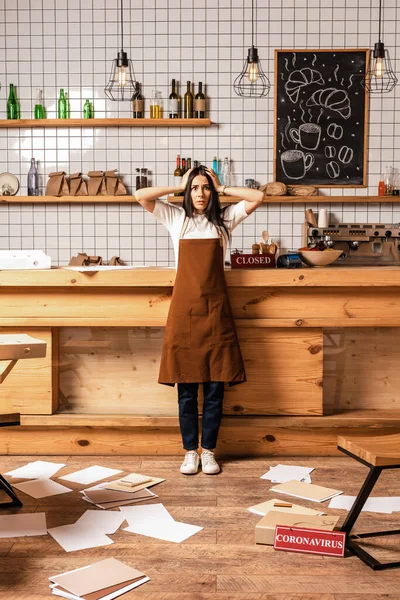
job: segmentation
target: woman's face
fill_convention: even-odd
[[[204,175],[198,175],[192,180],[191,187],[191,197],[195,213],[200,214],[204,213],[207,207],[210,200],[211,194],[210,184],[207,179]]]

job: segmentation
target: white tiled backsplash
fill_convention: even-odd
[[[171,184],[176,154],[198,160],[210,167],[213,155],[231,157],[235,183],[242,186],[246,177],[253,177],[260,185],[272,180],[274,86],[269,97],[255,100],[237,98],[231,84],[241,69],[251,38],[251,0],[124,0],[125,48],[133,62],[137,79],[143,83],[147,111],[152,88],[160,89],[165,103],[172,77],[180,81],[182,94],[186,80],[205,82],[210,116],[215,125],[204,129],[125,128],[67,129],[0,129],[0,172],[11,171],[21,180],[21,195],[26,195],[26,178],[32,156],[39,160],[42,192],[49,172],[62,170],[70,172],[118,168],[129,190],[133,193],[135,167],[147,166],[152,173],[151,182],[157,185]],[[3,0],[0,4],[0,118],[5,118],[9,82],[16,84],[23,117],[31,118],[37,88],[43,88],[48,117],[56,117],[56,101],[60,87],[69,92],[72,117],[80,117],[85,98],[93,99],[96,117],[131,116],[131,103],[113,103],[106,99],[103,91],[113,59],[118,49],[118,0]],[[79,251],[102,255],[105,260],[116,254],[132,264],[173,265],[173,252],[167,231],[138,205],[43,205],[0,205],[0,249],[43,249],[52,256],[54,264],[64,264]],[[334,48],[372,47],[377,39],[378,0],[259,0],[254,3],[256,10],[256,42],[263,67],[273,82],[274,48]],[[325,195],[376,195],[379,175],[387,164],[400,168],[397,152],[400,142],[399,86],[386,96],[371,97],[369,138],[368,189],[325,189]],[[234,232],[232,247],[249,249],[266,227],[285,249],[299,247],[305,205],[281,205],[275,204],[262,207]],[[342,204],[337,197],[328,208],[335,221],[400,222],[400,207],[390,204]],[[396,0],[385,0],[383,38],[390,52],[394,69],[399,65],[400,37],[400,6]]]

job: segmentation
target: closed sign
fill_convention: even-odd
[[[268,268],[275,267],[275,254],[231,254],[231,264],[232,268]]]

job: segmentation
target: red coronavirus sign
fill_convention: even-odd
[[[346,534],[344,532],[320,530],[314,529],[284,526],[276,525],[274,544],[275,550],[283,550],[295,552],[319,554],[330,556],[343,557],[345,549],[345,538]]]

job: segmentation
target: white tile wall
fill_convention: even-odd
[[[26,177],[32,155],[39,160],[43,192],[48,173],[55,170],[71,172],[118,167],[128,187],[132,191],[135,167],[146,166],[151,170],[153,184],[170,184],[177,152],[210,165],[214,155],[231,157],[236,185],[243,185],[245,178],[252,177],[262,184],[272,179],[273,117],[274,88],[267,99],[242,100],[233,93],[232,82],[241,69],[251,33],[251,0],[124,0],[125,45],[148,100],[153,87],[161,90],[164,99],[168,96],[170,80],[174,77],[184,86],[186,80],[205,82],[209,103],[209,116],[216,125],[208,129],[96,129],[0,130],[0,172],[11,171],[21,180],[20,194],[26,195]],[[2,0],[0,7],[0,118],[4,118],[9,82],[17,85],[23,117],[32,117],[36,87],[43,88],[48,117],[56,117],[56,99],[61,86],[68,90],[72,117],[81,116],[84,99],[93,98],[96,116],[130,116],[130,103],[114,103],[106,100],[103,89],[118,46],[118,0]],[[166,231],[137,205],[16,205],[0,205],[0,249],[42,248],[52,255],[54,263],[65,264],[77,251],[100,254],[106,259],[115,254],[134,264],[173,264],[172,248]],[[256,40],[263,66],[273,81],[273,57],[275,48],[293,48],[372,47],[377,38],[377,0],[256,0]],[[333,189],[323,192],[334,195],[376,195],[378,177],[387,164],[400,168],[398,153],[400,126],[400,85],[388,96],[371,98],[368,177],[368,188],[355,191]],[[266,227],[287,249],[300,245],[304,205],[265,205],[233,234],[232,247],[249,248]],[[341,204],[339,199],[333,199],[328,208],[335,221],[400,221],[400,210],[397,205]],[[384,0],[384,41],[390,52],[395,70],[399,64],[400,38],[400,7],[397,0]]]

